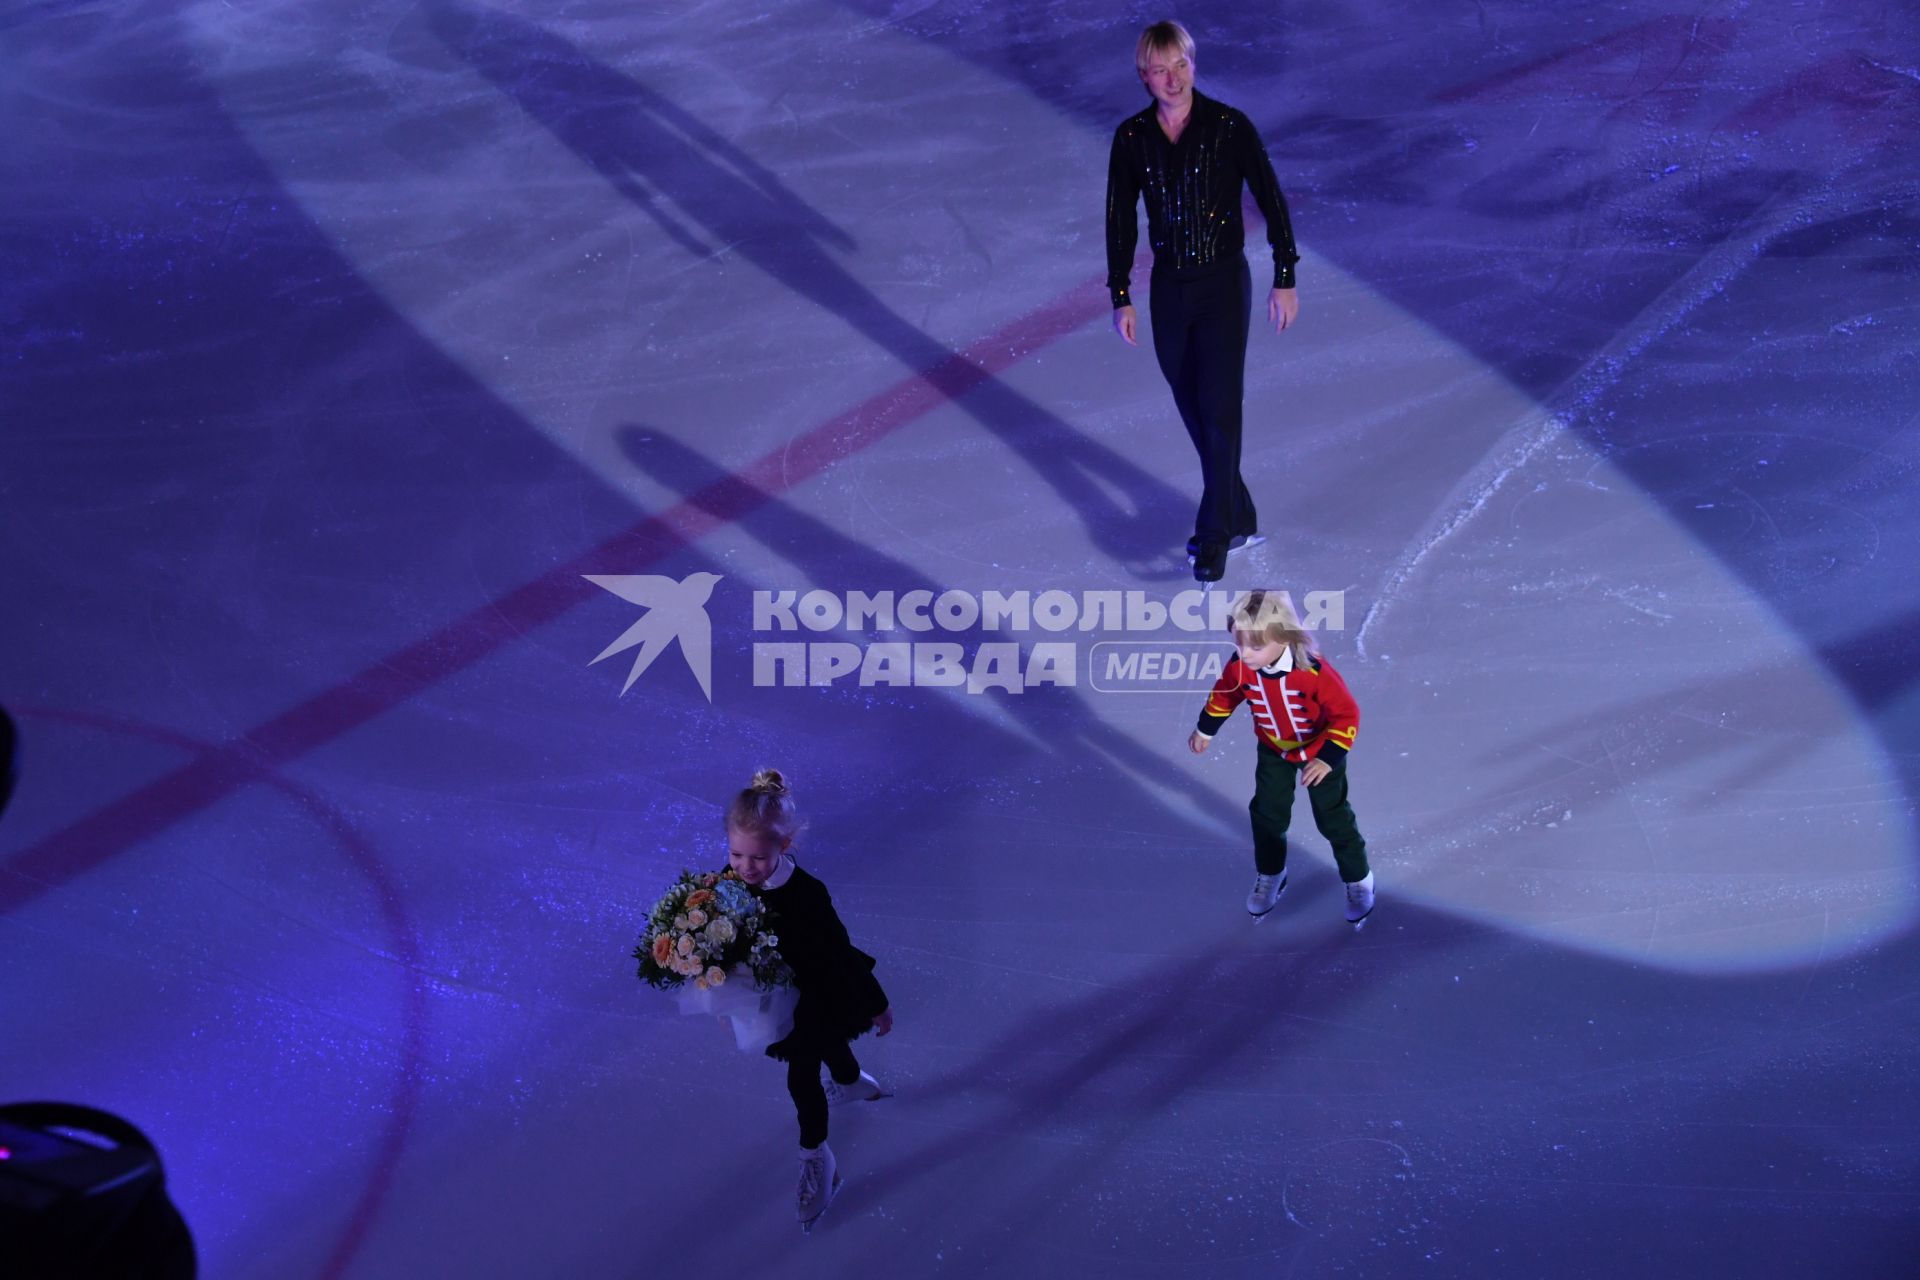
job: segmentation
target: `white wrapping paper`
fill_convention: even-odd
[[[799,992],[790,986],[764,991],[755,986],[750,972],[742,965],[730,970],[726,983],[704,990],[698,989],[690,982],[670,992],[683,1015],[711,1014],[731,1023],[737,1047],[742,1052],[758,1053],[791,1031]]]

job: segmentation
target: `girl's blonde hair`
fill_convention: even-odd
[[[1136,68],[1144,72],[1153,53],[1178,53],[1192,63],[1195,56],[1195,45],[1190,33],[1180,22],[1168,20],[1149,25],[1140,35],[1136,48]]]
[[[800,831],[801,824],[788,782],[777,769],[763,768],[756,772],[750,784],[733,798],[724,817],[727,830],[738,830],[790,840]]]
[[[1283,642],[1292,649],[1295,669],[1310,669],[1319,651],[1311,633],[1301,624],[1288,592],[1276,590],[1254,589],[1243,596],[1233,607],[1228,628],[1237,641],[1243,636],[1257,637],[1262,642]]]

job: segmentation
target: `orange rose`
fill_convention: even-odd
[[[690,909],[700,907],[713,899],[713,895],[709,890],[701,889],[695,891],[688,896],[685,906]]]
[[[657,935],[652,946],[652,958],[656,964],[663,967],[667,966],[673,955],[673,942],[671,937],[665,934]]]

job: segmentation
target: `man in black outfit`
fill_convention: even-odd
[[[1298,258],[1286,204],[1260,137],[1246,114],[1199,94],[1193,85],[1194,45],[1184,26],[1168,20],[1146,28],[1136,50],[1137,71],[1155,104],[1122,122],[1114,137],[1109,167],[1106,242],[1115,331],[1135,346],[1137,318],[1128,287],[1138,235],[1136,205],[1145,196],[1153,261],[1150,302],[1154,351],[1203,466],[1203,492],[1189,549],[1197,581],[1221,579],[1228,551],[1259,541],[1256,510],[1240,474],[1243,383],[1251,297],[1240,196],[1243,183],[1250,188],[1266,222],[1275,268],[1266,314],[1278,333],[1298,317],[1294,270]]]

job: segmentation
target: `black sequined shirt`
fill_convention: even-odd
[[[1114,136],[1110,160],[1106,213],[1107,283],[1116,309],[1131,304],[1129,285],[1138,236],[1137,202],[1144,193],[1155,272],[1171,271],[1175,278],[1199,273],[1240,252],[1245,241],[1240,192],[1245,183],[1265,219],[1274,257],[1274,288],[1293,288],[1298,257],[1287,206],[1261,138],[1246,114],[1194,91],[1190,116],[1177,142],[1169,142],[1157,121],[1157,103],[1122,122]]]

